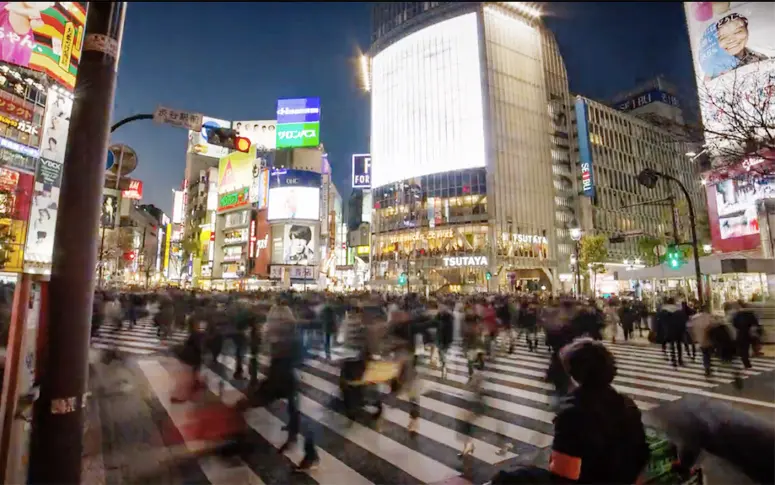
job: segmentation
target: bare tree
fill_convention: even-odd
[[[742,72],[740,68],[731,73],[698,85],[698,92],[703,113],[706,147],[713,160],[714,167],[723,167],[737,164],[749,157],[758,157],[770,161],[775,161],[775,74],[769,62],[759,62],[753,69]]]
[[[121,227],[106,230],[102,253],[98,264],[102,265],[106,268],[112,268],[114,272],[122,270],[127,266],[127,262],[124,258],[125,254],[133,250],[133,235],[129,229]]]

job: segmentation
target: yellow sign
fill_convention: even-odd
[[[357,246],[356,249],[356,254],[361,255],[368,255],[370,252],[370,247],[368,246]]]
[[[20,273],[23,271],[23,262],[24,248],[26,236],[26,221],[6,219],[0,219],[0,236],[9,236],[3,244],[0,244],[0,259],[2,271]]]
[[[167,224],[165,232],[165,250],[163,264],[163,272],[166,277],[169,277],[169,272],[168,272],[170,256],[170,252],[172,229],[172,224]]]
[[[219,162],[218,181],[218,194],[223,194],[233,192],[246,187],[250,187],[253,181],[253,166],[256,159],[256,149],[253,145],[248,153],[240,152],[233,152],[221,158]]]

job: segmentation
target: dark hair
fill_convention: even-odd
[[[582,338],[575,340],[560,350],[560,359],[566,371],[580,386],[591,387],[605,387],[612,383],[617,371],[614,357],[608,349],[601,343],[588,338]]]
[[[308,242],[312,240],[312,232],[310,227],[297,225],[292,225],[289,231],[289,238],[298,239],[302,239]]]
[[[748,19],[744,16],[743,16],[738,13],[732,13],[717,21],[716,26],[717,29],[725,24],[730,22],[734,20],[741,20],[746,28],[748,27]]]

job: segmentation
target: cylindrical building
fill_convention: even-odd
[[[568,230],[576,225],[576,184],[570,157],[569,98],[565,68],[552,34],[541,24],[539,11],[531,4],[516,2],[386,2],[375,5],[373,42],[370,52],[372,117],[371,140],[373,201],[372,276],[375,284],[407,280],[412,289],[492,290],[558,288],[561,273],[566,272],[573,246]]]

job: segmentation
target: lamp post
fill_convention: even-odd
[[[660,177],[666,180],[676,183],[683,193],[687,202],[689,212],[692,241],[693,255],[698,296],[698,301],[702,307],[704,300],[701,272],[699,258],[699,252],[696,228],[696,219],[692,200],[685,186],[677,179],[671,176],[646,167],[638,174],[637,179],[640,184],[647,188],[652,189],[655,187],[657,182]]]
[[[580,269],[579,250],[580,240],[582,236],[582,232],[580,228],[570,228],[570,236],[574,243],[574,253],[576,262],[575,267],[575,275],[576,297],[577,299],[580,298],[581,291],[580,276]]]

